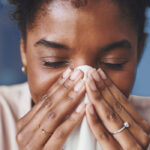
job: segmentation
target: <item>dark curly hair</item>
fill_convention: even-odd
[[[24,38],[26,37],[26,30],[27,26],[29,26],[33,23],[37,12],[43,4],[51,1],[53,0],[8,0],[17,7],[16,8],[16,9],[14,13],[13,12],[13,17],[18,21],[18,25]],[[124,13],[127,12],[127,14],[125,14],[131,18],[129,19],[132,19],[138,31],[139,35],[139,40],[143,35],[144,31],[145,19],[146,21],[145,15],[145,11],[148,6],[150,6],[150,0],[115,0],[119,5]],[[88,1],[89,0],[70,0],[74,7],[78,8],[87,5]]]

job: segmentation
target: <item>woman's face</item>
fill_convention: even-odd
[[[27,66],[27,71],[28,81],[33,99],[35,103],[40,100],[41,96],[45,94],[45,93],[56,79],[59,77],[62,72],[70,66],[76,67],[80,65],[89,65],[97,68],[101,67],[106,73],[109,77],[118,87],[126,96],[128,96],[133,85],[135,72],[137,63],[137,33],[129,19],[123,16],[117,5],[108,0],[96,1],[88,1],[88,5],[85,7],[75,8],[71,5],[69,1],[55,1],[50,3],[47,7],[43,5],[44,10],[39,11],[35,21],[33,27],[27,29],[27,38],[26,43],[21,42],[21,48],[22,60],[25,66]]]

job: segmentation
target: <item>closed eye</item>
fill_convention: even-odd
[[[111,69],[118,70],[124,69],[123,68],[126,62],[122,63],[108,63],[102,62],[101,65],[105,66]]]
[[[69,63],[66,61],[62,61],[54,62],[44,61],[44,66],[50,67],[53,68],[63,67],[67,65]]]

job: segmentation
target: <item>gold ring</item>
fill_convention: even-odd
[[[42,133],[43,134],[47,134],[49,132],[47,132],[43,129],[41,129]]]
[[[42,128],[41,130],[42,134],[43,134],[51,136],[53,133],[54,132],[48,132],[44,129]]]

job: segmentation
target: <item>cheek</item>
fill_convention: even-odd
[[[46,67],[39,61],[37,57],[32,55],[32,58],[28,53],[27,62],[28,62],[27,71],[28,81],[32,98],[34,102],[34,103],[38,103],[37,102],[42,99],[41,98],[47,91],[51,86],[60,76],[64,70],[65,69],[53,69]]]
[[[127,71],[128,70],[124,71],[118,72],[111,73],[113,72],[109,72],[108,75],[113,82],[120,90],[124,94],[128,97],[130,93],[134,82],[136,69],[135,68],[135,67],[131,69]]]
[[[47,72],[39,69],[38,68],[30,69],[29,67],[28,77],[28,81],[30,89],[31,95],[33,99],[33,100],[36,104],[40,99],[41,101],[41,97],[45,94],[46,94],[47,91],[52,85],[59,77],[61,73],[59,72],[61,71],[51,71]]]

